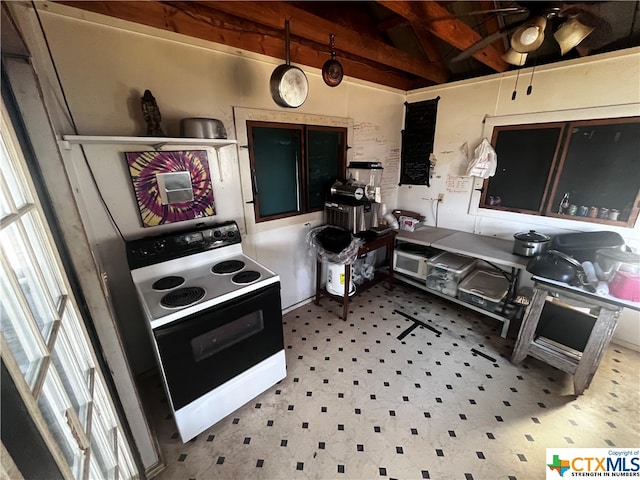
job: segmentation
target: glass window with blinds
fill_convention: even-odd
[[[0,159],[0,255],[2,307],[0,313],[2,358],[21,394],[23,401],[41,416],[39,424],[48,427],[40,432],[65,477],[79,479],[127,479],[139,477],[134,461],[96,359],[45,217],[29,175],[25,160],[3,101],[2,108]]]

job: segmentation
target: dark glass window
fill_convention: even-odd
[[[334,181],[339,178],[344,178],[346,167],[346,128],[248,121],[249,152],[251,165],[254,208],[257,222],[287,217],[322,210],[326,194]]]
[[[552,123],[494,127],[492,142],[497,156],[497,167],[495,176],[485,180],[479,207],[605,224],[632,227],[637,219],[640,206],[640,117],[574,121]]]

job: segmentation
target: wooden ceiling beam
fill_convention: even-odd
[[[284,2],[259,1],[250,3],[234,1],[204,1],[199,4],[273,28],[284,29],[284,21],[289,19],[291,34],[322,44],[326,44],[329,33],[335,34],[336,49],[350,53],[398,70],[407,72],[429,80],[435,83],[445,83],[448,79],[448,73],[437,66],[427,63],[425,60],[371,38],[363,36],[356,32],[309,13]]]
[[[470,27],[460,20],[455,18],[451,13],[434,1],[386,0],[378,0],[379,3],[395,13],[402,16],[415,25],[426,29],[439,38],[462,51],[471,47],[483,38]],[[473,57],[498,72],[506,71],[510,66],[501,58],[501,53],[491,45],[474,52]]]
[[[166,2],[146,1],[94,1],[60,0],[57,3],[184,35],[230,46],[276,58],[282,58],[284,64],[285,50],[285,42],[279,35],[279,31],[263,27],[241,19],[218,12],[213,19],[210,10],[206,16],[199,10],[191,8],[196,4],[189,2],[180,9]],[[402,90],[409,90],[416,81],[399,72],[373,62],[362,62],[349,56],[339,58],[344,70],[345,75]],[[291,38],[291,58],[293,62],[321,69],[324,62],[330,58],[329,47],[321,48],[311,42],[305,41],[295,43]]]

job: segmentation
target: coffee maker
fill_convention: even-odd
[[[325,223],[342,227],[354,234],[376,228],[378,224],[378,215],[381,196],[380,188],[383,169],[381,162],[350,162],[347,168],[348,179],[344,181],[337,180],[331,187],[325,203]]]

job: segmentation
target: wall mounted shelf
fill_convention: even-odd
[[[61,144],[63,148],[70,150],[72,145],[76,144],[89,145],[109,144],[132,145],[148,145],[157,150],[167,145],[204,146],[210,146],[216,148],[237,144],[237,141],[232,139],[212,139],[190,138],[162,137],[142,137],[120,136],[102,136],[80,135],[63,135]]]
[[[80,135],[63,135],[61,141],[59,142],[60,146],[66,150],[71,150],[73,144],[82,145],[146,145],[151,146],[154,150],[158,150],[167,145],[180,146],[208,146],[216,148],[216,158],[218,165],[219,177],[221,183],[223,180],[220,161],[219,148],[230,145],[235,145],[238,141],[231,139],[210,139],[174,137],[142,137],[120,136],[102,136]]]

